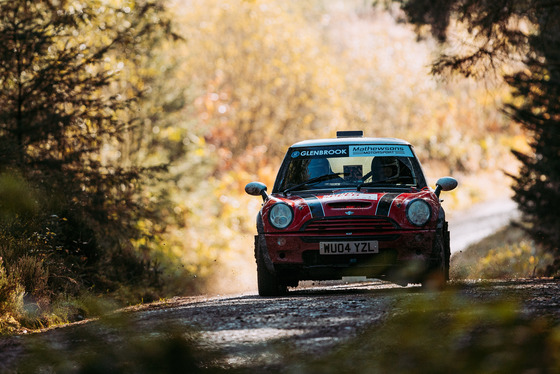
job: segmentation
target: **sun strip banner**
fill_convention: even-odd
[[[394,156],[413,157],[412,151],[409,146],[405,145],[353,145],[349,147],[349,157],[375,156]]]
[[[290,153],[290,157],[293,159],[302,158],[320,158],[343,157],[356,157],[379,156],[391,156],[414,157],[409,145],[365,145],[335,146],[323,146],[300,148],[293,148]]]

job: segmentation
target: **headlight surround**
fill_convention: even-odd
[[[411,202],[407,207],[406,216],[410,223],[416,226],[422,226],[426,224],[430,220],[431,216],[431,208],[429,204],[423,200],[417,199]]]
[[[293,212],[292,208],[288,205],[284,203],[276,203],[271,209],[269,215],[269,221],[275,228],[280,229],[284,229],[290,225],[293,219]]]

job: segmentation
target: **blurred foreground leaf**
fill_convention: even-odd
[[[515,302],[501,301],[474,303],[455,294],[442,293],[415,298],[394,308],[394,313],[383,325],[371,327],[336,351],[314,362],[294,366],[287,372],[294,373],[472,373],[551,373],[560,371],[560,327],[543,318],[534,318],[519,313]]]

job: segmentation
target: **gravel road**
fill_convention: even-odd
[[[543,316],[558,324],[560,320],[560,280],[550,279],[471,282],[452,282],[448,290],[441,292],[430,292],[416,286],[401,287],[375,280],[352,283],[335,282],[323,283],[309,283],[292,290],[287,297],[265,298],[252,294],[217,296],[178,297],[162,302],[127,309],[124,313],[134,329],[147,336],[163,324],[173,325],[175,329],[187,331],[193,328],[200,332],[199,342],[205,350],[219,352],[219,359],[213,363],[226,368],[248,369],[252,371],[281,370],[287,352],[297,352],[300,356],[316,358],[331,352],[337,347],[355,337],[370,326],[380,326],[406,312],[406,305],[421,300],[438,303],[447,296],[462,300],[456,305],[469,306],[482,302],[487,303],[508,301],[515,305],[519,314],[530,318]],[[60,327],[37,334],[0,339],[0,372],[14,367],[18,359],[24,358],[28,339],[39,337],[57,351],[70,352],[76,347],[88,343],[82,336],[71,331],[95,325],[95,321],[87,321],[69,326]],[[465,312],[464,307],[448,313]]]
[[[509,199],[497,199],[478,204],[465,211],[453,212],[449,221],[449,226],[451,242],[451,249],[452,253],[458,252],[464,250],[470,245],[475,243],[495,232],[502,227],[506,225],[512,220],[518,218],[519,214],[516,203]]]
[[[415,299],[436,298],[442,297],[441,293],[430,293],[416,286],[401,287],[375,280],[357,283],[311,283],[293,290],[287,297],[265,298],[251,294],[217,297],[177,298],[160,307],[136,312],[137,322],[146,326],[154,322],[168,321],[198,327],[208,347],[216,347],[223,353],[222,362],[225,366],[262,369],[267,367],[276,368],[282,365],[282,351],[287,347],[309,357],[317,357],[329,352],[338,345],[354,337],[368,326],[383,323],[403,311],[400,306]],[[452,283],[447,293],[461,299],[466,303],[509,301],[518,306],[519,313],[529,316],[545,316],[560,323],[560,280],[546,279],[528,280]]]

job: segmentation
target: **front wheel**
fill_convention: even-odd
[[[258,292],[260,296],[279,296],[287,294],[287,286],[281,283],[276,275],[269,272],[260,253],[257,253],[257,274]]]
[[[430,267],[424,276],[422,282],[422,287],[432,290],[440,290],[444,289],[449,278],[450,256],[450,247],[449,232],[447,229],[447,223],[446,221],[442,229],[437,231],[433,249]]]

